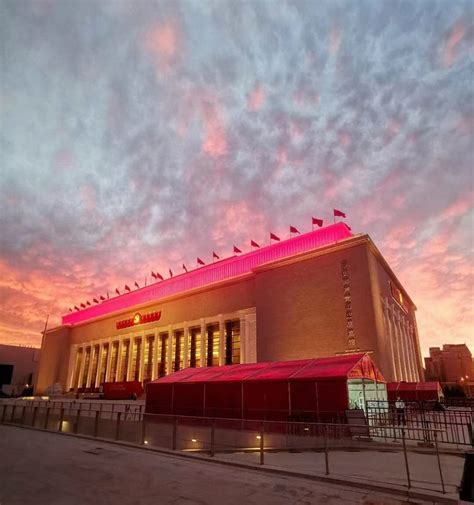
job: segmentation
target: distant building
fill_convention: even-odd
[[[36,380],[39,365],[40,349],[36,348],[0,344],[0,391],[9,396],[19,395],[26,389],[32,387]]]
[[[426,380],[438,380],[443,383],[450,382],[452,383],[472,381],[474,374],[472,354],[466,344],[444,344],[442,350],[438,347],[433,347],[429,349],[430,356],[425,358],[426,376]]]
[[[368,352],[388,381],[423,381],[423,370],[415,314],[416,308],[406,291],[368,235],[354,233],[343,223],[337,223],[238,255],[223,259],[130,292],[73,310],[63,316],[61,326],[49,329],[44,336],[37,390],[39,394],[52,384],[59,383],[63,390],[96,391],[103,382],[138,381],[144,383],[185,368],[305,359]]]

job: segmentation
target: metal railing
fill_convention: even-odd
[[[414,455],[406,441],[413,439],[413,432],[429,430],[434,449],[423,453],[430,456],[432,471],[430,484],[433,490],[441,490],[444,494],[447,488],[441,463],[439,445],[443,430],[434,428],[404,426],[370,425],[370,432],[367,425],[352,425],[337,423],[314,423],[161,415],[144,413],[138,405],[134,413],[124,405],[111,404],[103,405],[93,401],[87,410],[81,402],[25,402],[0,404],[0,423],[18,425],[51,431],[126,442],[138,445],[198,454],[240,461],[244,458],[259,458],[249,460],[254,464],[286,465],[284,458],[295,453],[311,459],[315,474],[333,475],[344,474],[344,463],[351,454],[366,451],[388,451],[393,454],[395,469],[399,480],[405,480],[407,488],[420,486],[409,461]],[[386,445],[387,429],[399,431],[401,443],[396,447]],[[358,471],[364,471],[363,463],[366,458],[361,458],[356,465]],[[456,483],[452,483],[447,486],[453,488]]]

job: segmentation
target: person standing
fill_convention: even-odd
[[[405,426],[406,424],[405,407],[405,403],[398,395],[396,402],[395,401],[395,406],[397,414],[397,424]]]

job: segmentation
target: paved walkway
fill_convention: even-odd
[[[8,426],[0,426],[0,503],[7,505],[79,505],[93,503],[99,505],[213,505],[320,505],[398,505],[402,503],[421,503],[412,499],[408,502],[400,498],[362,490],[290,477],[268,475],[259,472],[195,461],[89,440]]]

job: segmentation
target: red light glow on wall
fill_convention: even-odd
[[[134,317],[116,322],[116,329],[118,330],[138,325],[158,321],[161,317],[161,311],[157,311],[149,313],[143,315],[137,312]]]

